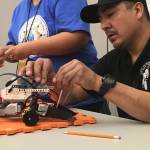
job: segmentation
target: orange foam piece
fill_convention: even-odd
[[[27,126],[23,123],[21,118],[20,117],[16,118],[6,117],[0,118],[0,135],[13,135],[17,133],[22,133],[20,132],[27,133],[33,132],[39,130],[45,131],[43,130],[49,130],[53,128],[67,128],[69,126],[81,126],[85,124],[92,124],[96,123],[96,119],[95,118],[88,115],[83,114],[81,113],[77,113],[73,118],[72,120],[68,121],[69,120],[64,120],[53,118],[47,117],[49,118],[43,117],[45,118],[40,118],[40,120],[37,124],[37,125],[30,127]]]

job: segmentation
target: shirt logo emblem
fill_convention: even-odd
[[[148,89],[148,80],[150,75],[149,70],[150,72],[150,62],[145,63],[143,66],[142,66],[140,70],[140,74],[141,74],[143,78],[142,81],[142,88],[147,91]]]

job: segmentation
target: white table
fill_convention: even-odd
[[[32,150],[30,149],[39,150],[150,150],[150,124],[146,124],[141,122],[110,116],[92,112],[80,110],[77,110],[87,114],[94,116],[97,120],[97,123],[95,124],[86,125],[82,126],[74,126],[66,128],[60,129],[54,129],[46,131],[38,131],[31,133],[26,134],[22,133],[17,134],[12,136],[0,136],[0,150]],[[104,134],[109,133],[115,135],[119,135],[123,138],[121,140],[115,139],[109,139],[90,137],[84,137],[72,135],[66,135],[62,133],[66,131],[74,131],[90,133],[101,133],[99,134],[106,133]]]

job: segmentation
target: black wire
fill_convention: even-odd
[[[107,41],[107,54],[109,51],[109,46],[108,37],[106,41]]]
[[[26,83],[30,84],[32,88],[36,88],[32,83],[22,76],[16,75],[18,74],[10,73],[3,73],[5,74],[0,74],[0,76],[11,75],[16,77],[16,78],[7,82],[6,85],[8,83],[10,84],[6,86],[6,87],[13,83],[15,81],[20,78],[26,82]]]
[[[25,33],[26,31],[25,36],[25,37],[23,41],[23,42],[27,42],[28,40],[28,36],[29,38],[30,32],[31,30],[36,17],[40,6],[41,5],[41,1],[43,0],[40,0],[39,4],[38,5],[33,19],[31,25],[29,29],[28,34],[27,33],[29,21],[30,14],[31,8],[32,0],[30,2],[29,8],[27,22],[26,29]]]

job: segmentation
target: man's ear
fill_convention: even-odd
[[[141,19],[144,14],[144,7],[142,3],[141,2],[137,2],[134,6],[135,14],[137,17],[137,19]]]

